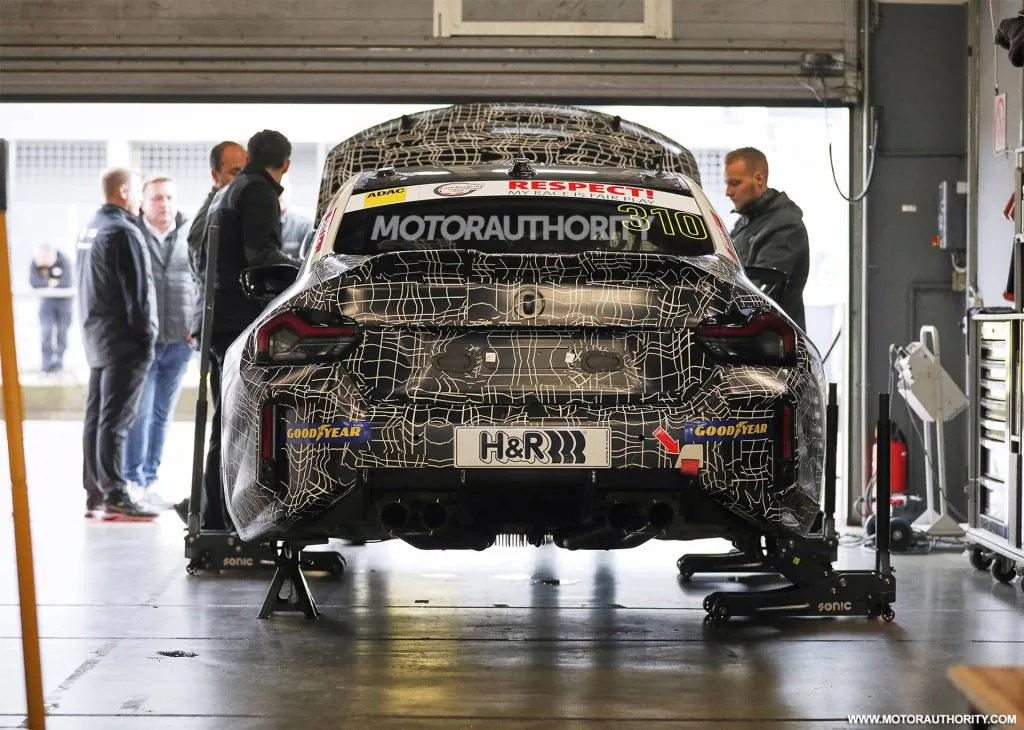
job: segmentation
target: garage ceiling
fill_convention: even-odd
[[[497,2],[488,0],[15,0],[0,2],[0,100],[361,101],[561,100],[578,103],[767,102],[805,103],[815,101],[800,68],[805,53],[827,53],[843,60],[838,74],[825,81],[832,100],[855,101],[860,84],[857,67],[857,1],[851,0],[594,0]],[[535,35],[537,20],[561,32],[584,33],[554,38]]]

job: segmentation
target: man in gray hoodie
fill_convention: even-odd
[[[730,151],[725,158],[726,193],[740,217],[730,234],[741,263],[745,266],[756,266],[776,269],[787,276],[786,286],[777,302],[801,329],[805,329],[805,314],[802,295],[809,273],[809,241],[801,210],[785,193],[768,187],[768,163],[764,154],[755,148],[747,147]]]

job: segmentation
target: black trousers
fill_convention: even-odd
[[[204,486],[200,510],[201,524],[202,530],[233,530],[227,515],[221,477],[221,390],[222,370],[227,349],[236,338],[237,334],[212,333],[209,351],[210,358],[209,373],[210,399],[212,403],[211,428],[205,465]]]
[[[42,357],[42,368],[44,372],[53,372],[60,371],[63,367],[63,359],[67,341],[67,333],[70,325],[72,312],[72,300],[63,298],[43,298],[40,303],[39,315]]]
[[[98,506],[102,501],[111,502],[125,498],[124,459],[124,447],[128,432],[135,419],[150,362],[149,358],[124,359],[108,366],[91,369],[87,395],[83,441],[83,483],[90,504]]]

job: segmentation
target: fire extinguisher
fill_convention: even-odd
[[[907,482],[907,462],[908,458],[907,441],[903,433],[894,422],[890,422],[890,447],[890,504],[895,507],[904,507],[907,502],[906,488]],[[875,441],[872,445],[872,475],[877,474],[877,430],[876,430]],[[874,513],[874,497],[869,507],[870,513]]]
[[[908,452],[906,438],[896,424],[891,422],[890,427],[890,441],[888,446],[890,450],[890,504],[897,509],[907,506],[908,497],[906,493]],[[912,541],[912,530],[909,520],[894,515],[890,520],[890,546],[893,551],[902,552],[910,548]],[[870,536],[874,534],[875,508],[875,500],[873,497],[865,506],[870,515],[865,522],[865,533]],[[877,474],[877,431],[876,440],[872,447],[872,474]]]

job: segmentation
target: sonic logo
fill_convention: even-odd
[[[712,441],[731,441],[735,440],[768,439],[772,437],[772,422],[768,419],[747,420],[731,419],[694,422],[685,424],[683,442],[688,443],[702,443]]]
[[[288,424],[286,430],[286,440],[291,443],[341,443],[364,442],[369,441],[371,436],[371,426],[369,422],[363,421],[341,421],[343,422],[312,424]]]

